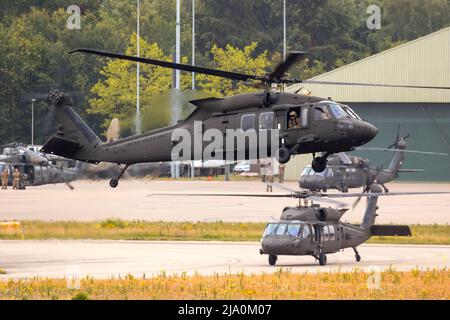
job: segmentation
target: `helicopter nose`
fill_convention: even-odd
[[[373,140],[377,135],[379,130],[378,129],[378,128],[374,126],[374,125],[370,123],[366,123],[367,136],[368,136],[369,141]]]

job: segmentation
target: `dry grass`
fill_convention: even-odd
[[[69,289],[65,279],[41,279],[0,281],[0,298],[5,299],[446,299],[450,299],[450,270],[428,270],[424,271],[414,270],[403,272],[388,270],[375,275],[356,270],[347,273],[339,272],[306,273],[299,274],[280,269],[275,274],[249,275],[242,274],[205,276],[197,275],[190,277],[183,275],[168,276],[163,273],[150,279],[136,279],[130,275],[122,279],[95,280],[89,278],[80,280],[79,289]],[[370,289],[368,284],[376,276],[380,278],[379,287]]]
[[[113,219],[103,221],[91,222],[57,221],[58,222],[22,221],[22,227],[24,239],[100,239],[123,240],[209,240],[232,241],[259,241],[266,223],[235,223],[213,222],[159,222],[137,221],[128,221]],[[450,225],[411,225],[413,237],[372,237],[368,243],[420,244],[427,244],[450,245]],[[0,230],[0,239],[22,239],[22,231],[7,232]]]
[[[164,222],[128,221],[113,219],[96,222],[85,222],[63,221],[53,222],[31,221],[22,221],[24,239],[92,239],[131,240],[210,240],[233,241],[250,241],[259,240],[265,227],[265,223],[256,223],[248,224],[244,223],[202,222]],[[0,230],[0,239],[20,239],[21,235],[20,232],[12,233],[2,233]]]

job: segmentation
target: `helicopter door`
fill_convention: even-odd
[[[259,122],[257,134],[258,134],[258,142],[262,142],[265,141],[267,149],[266,147],[265,153],[263,150],[259,150],[259,155],[264,154],[270,156],[271,156],[271,130],[274,129],[274,121],[275,119],[274,112],[263,112],[259,114]],[[262,147],[263,144],[258,143],[258,148]],[[266,136],[263,139],[262,136]]]

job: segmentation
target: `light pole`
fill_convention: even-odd
[[[195,0],[192,0],[192,64],[194,67],[195,63]],[[194,92],[195,88],[195,74],[196,73],[192,72],[192,89]]]
[[[36,100],[37,99],[32,99],[31,102],[32,102],[31,117],[31,145],[34,146],[34,103]]]
[[[283,58],[285,61],[286,57],[286,0],[283,0]]]
[[[141,127],[140,106],[140,64],[141,63],[137,62],[136,83],[137,88],[136,93],[136,123],[135,121],[136,129],[136,133],[139,134],[141,133]],[[137,57],[140,57],[140,0],[137,0],[137,53]]]

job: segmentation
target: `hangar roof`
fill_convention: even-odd
[[[449,27],[423,37],[331,71],[310,79],[311,80],[371,83],[378,84],[393,84],[435,86],[450,86],[450,27]],[[450,103],[450,90],[416,89],[407,89],[327,85],[297,84],[289,87],[286,91],[291,92],[295,91],[302,87],[312,92],[313,96],[330,97],[335,101],[348,102],[390,102],[405,103],[409,102]]]

